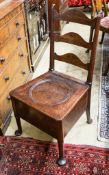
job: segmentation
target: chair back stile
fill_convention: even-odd
[[[87,79],[87,83],[90,83],[88,84],[92,83],[93,74],[95,61],[96,57],[96,51],[98,42],[98,38],[99,32],[98,32],[100,28],[99,22],[100,24],[100,18],[97,18],[97,20],[95,28],[95,33],[93,39],[92,43],[93,41],[92,47],[90,61],[89,70]]]
[[[53,70],[54,68],[54,61],[56,60],[65,62],[79,67],[88,71],[87,82],[89,84],[93,83],[92,82],[94,66],[96,55],[97,44],[99,27],[100,18],[98,17],[95,19],[90,19],[86,17],[87,16],[82,13],[78,12],[78,10],[74,9],[72,9],[61,14],[57,14],[59,13],[55,10],[55,6],[53,5],[51,9],[51,18],[50,37],[50,69],[48,70]],[[79,34],[72,32],[66,33],[63,35],[59,35],[58,31],[54,31],[54,27],[53,25],[55,21],[56,20],[64,20],[64,21],[77,23],[90,26],[91,27],[95,28],[95,31],[93,41],[89,42],[86,42]],[[90,63],[83,63],[78,56],[72,53],[67,53],[63,55],[58,55],[56,52],[55,54],[54,42],[62,42],[79,46],[85,48],[89,49],[91,50]]]
[[[53,33],[54,25],[54,16],[52,12],[53,12],[53,6],[54,6],[53,4],[50,10],[51,10],[50,22],[51,20],[50,27],[50,32],[49,30],[50,34],[50,64],[49,69],[50,71],[54,70],[54,31]]]

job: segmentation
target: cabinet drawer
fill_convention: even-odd
[[[21,39],[25,40],[26,38],[25,25],[21,25],[23,26],[19,29],[18,35]],[[20,40],[19,39],[19,41],[20,41]]]
[[[0,74],[0,95],[6,91],[8,86],[11,82],[13,78],[14,77],[17,70],[20,64],[20,59],[19,59],[17,51],[16,51],[14,55],[13,53],[13,56],[10,60],[10,61],[5,67],[2,71],[0,70],[1,71]]]
[[[2,124],[5,118],[9,113],[11,108],[12,108],[11,102],[8,90],[7,92],[5,92],[2,96],[0,100],[0,117],[2,121]]]
[[[6,42],[6,41],[9,37],[9,33],[8,26],[6,25],[0,29],[0,47],[2,47],[3,43]]]
[[[20,38],[18,40],[19,52],[24,54],[27,55],[28,53],[27,40],[26,36],[25,35],[25,29],[23,25],[22,28],[21,28],[17,37],[18,38]]]
[[[28,62],[27,58],[23,58],[20,62],[20,65],[18,71],[16,73],[14,80],[13,79],[12,84],[14,84],[14,88],[13,87],[10,89],[13,89],[19,86],[26,82],[27,79],[30,73],[30,68],[29,70]]]
[[[20,83],[24,83],[28,77],[30,73],[30,70],[28,60],[28,56],[24,56],[20,58],[20,65],[19,70],[16,76],[16,79],[19,79],[19,86],[20,84]]]
[[[16,73],[12,81],[11,80],[11,84],[7,87],[6,93],[5,90],[1,97],[0,102],[0,118],[2,118],[2,123],[3,121],[10,111],[12,107],[12,106],[9,93],[10,93],[10,91],[23,84],[23,82],[24,84],[26,80],[29,75],[30,72],[28,66],[26,64],[22,64],[24,65],[21,65],[19,69]],[[25,69],[25,73],[23,72]]]
[[[19,44],[18,48],[19,54],[20,55],[28,56],[29,53],[28,52],[27,44],[26,41],[21,41]]]
[[[19,86],[25,83],[30,73],[30,71],[28,67],[26,66],[27,67],[22,66],[24,67],[21,66],[18,73],[17,72],[16,79],[18,80],[17,84],[18,82],[18,86]]]
[[[27,39],[25,31],[25,26],[23,25],[20,29],[17,35],[17,37],[19,45],[21,45],[22,41],[28,42],[27,41]]]
[[[24,18],[22,10],[18,15],[19,16],[17,16],[10,21],[9,24],[9,31],[10,35],[11,35],[17,32],[19,29],[24,23]]]
[[[3,66],[5,66],[7,62],[9,62],[11,58],[13,53],[16,49],[18,46],[18,42],[16,38],[16,36],[14,36],[11,40],[7,42],[5,46],[0,49],[0,69],[3,68],[5,67]]]

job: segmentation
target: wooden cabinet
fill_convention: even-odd
[[[50,8],[52,4],[55,4],[56,9],[58,12],[62,12],[64,10],[68,7],[67,2],[68,4],[67,0],[48,0],[48,15],[49,25],[50,23],[50,18],[51,14],[50,16],[51,11],[50,13]],[[55,28],[58,32],[59,29],[59,32],[62,28],[63,24],[58,21],[56,22],[55,23]]]
[[[5,6],[1,7],[0,8],[0,129],[4,132],[9,122],[8,118],[9,118],[12,107],[11,108],[11,103],[9,93],[11,90],[24,83],[28,78],[30,74],[31,69],[30,68],[30,59],[28,47],[27,34],[26,24],[23,0],[21,0],[15,1],[13,0]]]

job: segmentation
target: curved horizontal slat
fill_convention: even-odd
[[[84,40],[79,34],[72,32],[68,33],[67,33],[63,35],[55,35],[55,40],[58,42],[65,42],[70,44],[74,44],[75,45],[87,48],[91,50],[92,48],[92,43],[89,43]]]
[[[65,12],[58,15],[58,12],[57,14],[55,10],[54,18],[58,20],[60,20],[60,19],[65,21],[74,22],[81,24],[88,25],[94,27],[95,27],[96,21],[97,19],[96,18],[92,19],[88,18],[81,10],[75,9],[68,9],[70,10],[66,10]]]
[[[72,64],[79,67],[84,69],[87,70],[88,70],[89,66],[89,63],[86,64],[81,61],[76,55],[72,53],[68,53],[63,55],[57,55],[55,52],[54,57],[54,59],[60,61],[66,62],[67,63]]]

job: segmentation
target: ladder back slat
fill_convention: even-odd
[[[54,18],[56,20],[62,20],[71,22],[75,22],[79,24],[82,24],[90,26],[95,27],[96,21],[96,17],[95,19],[91,19],[86,16],[82,11],[78,11],[77,9],[68,9],[70,10],[65,9],[67,10],[63,13],[58,15],[58,13],[55,13]]]
[[[67,63],[72,64],[86,70],[88,70],[89,64],[89,63],[86,64],[81,61],[78,57],[77,55],[76,57],[76,55],[72,53],[68,53],[63,55],[59,55],[55,53],[54,55],[54,59],[60,61],[66,62]]]
[[[66,42],[67,43],[76,45],[82,47],[86,48],[91,50],[92,48],[92,43],[86,42],[79,34],[72,32],[62,35],[55,35],[55,38],[56,42]]]

